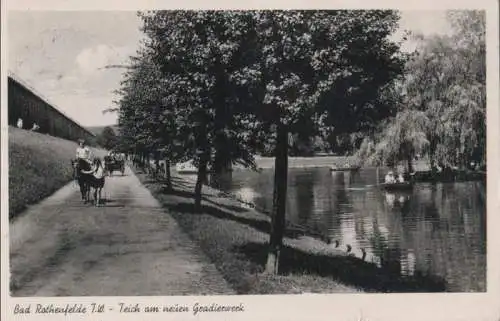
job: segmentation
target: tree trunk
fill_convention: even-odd
[[[227,182],[232,182],[232,172],[230,171],[225,171],[221,173],[212,173],[210,176],[210,186],[217,189],[224,189],[225,186],[226,188]]]
[[[279,274],[279,268],[280,254],[285,226],[286,200],[287,192],[288,157],[288,133],[287,129],[283,124],[279,124],[277,129],[278,131],[275,152],[275,167],[274,186],[273,199],[272,218],[270,235],[270,239],[266,269],[266,273]]]
[[[165,163],[165,167],[166,181],[167,188],[170,190],[172,189],[171,174],[170,167],[171,165],[170,160],[167,159]]]
[[[207,173],[207,165],[208,161],[206,155],[204,155],[200,160],[198,171],[197,179],[195,187],[195,212],[200,213],[201,211],[202,186],[206,179]]]
[[[226,101],[228,84],[227,83],[227,75],[221,65],[220,67],[216,69],[216,92],[214,98],[216,102],[216,106],[214,122],[215,130],[215,137],[214,144],[215,152],[212,173],[216,175],[224,173],[231,169],[232,161],[231,162],[232,155],[232,151],[230,147],[230,141],[225,132],[225,128],[228,128],[233,120],[233,115]],[[219,65],[220,61],[217,62]]]
[[[409,151],[407,151],[407,155],[408,167],[408,174],[414,173],[413,172],[414,168],[413,167],[413,153]]]
[[[160,161],[159,156],[160,156],[158,152],[155,152],[155,158],[154,163],[155,161],[154,170],[154,178],[157,179],[158,177],[159,170],[160,166]]]
[[[211,154],[212,150],[209,146],[207,134],[207,125],[209,121],[208,117],[203,110],[200,110],[198,116],[198,120],[194,126],[197,130],[196,140],[197,150],[196,152],[199,157],[198,171],[196,184],[195,187],[195,199],[194,208],[195,212],[201,212],[202,185],[206,182],[207,174],[207,166],[211,158]]]
[[[414,169],[413,165],[413,161],[411,157],[411,155],[408,159],[408,173],[410,174],[414,172],[413,169]]]
[[[437,166],[435,156],[437,147],[437,143],[436,139],[431,139],[431,141],[429,149],[429,157],[431,172],[434,175],[437,171]]]
[[[226,139],[220,134],[216,137],[215,150],[215,155],[214,160],[213,173],[217,174],[224,173],[228,171],[232,168],[231,156],[228,150],[227,145]]]

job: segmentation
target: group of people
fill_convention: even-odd
[[[393,171],[390,171],[386,174],[385,179],[385,183],[388,184],[400,183],[404,183],[405,181],[404,177],[402,173],[399,173],[397,177],[395,175]]]
[[[107,156],[107,160],[108,159],[111,161],[124,161],[125,159],[124,155],[119,153],[116,153],[112,151],[110,151]]]
[[[18,118],[16,126],[20,129],[23,129],[23,120],[22,118]],[[38,131],[40,128],[40,126],[35,123],[37,122],[34,122],[32,127],[31,130],[32,131]]]

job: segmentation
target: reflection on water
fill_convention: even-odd
[[[367,169],[357,172],[331,172],[327,169],[289,169],[287,209],[287,220],[328,237],[332,242],[339,241],[342,246],[351,245],[353,254],[361,258],[362,249],[366,249],[366,259],[393,271],[407,275],[429,275],[443,277],[448,284],[448,291],[486,291],[486,228],[485,185],[480,182],[471,182],[432,184],[416,184],[412,192],[385,192],[376,186],[377,179],[381,179],[376,169]],[[218,188],[235,193],[247,202],[251,202],[260,210],[270,213],[272,206],[273,184],[273,169],[257,172],[239,170],[217,180]]]

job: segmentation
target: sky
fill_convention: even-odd
[[[7,31],[8,37],[8,60],[9,70],[35,90],[57,108],[83,126],[103,126],[117,123],[117,113],[102,113],[105,109],[116,106],[112,101],[119,98],[112,92],[120,88],[120,82],[124,69],[102,69],[105,65],[126,64],[129,56],[134,55],[143,36],[140,30],[141,23],[135,12],[127,11],[56,11],[11,11],[8,15]],[[412,11],[402,13],[400,30],[410,30],[428,34],[449,32],[444,11]],[[406,48],[412,48],[411,43]]]

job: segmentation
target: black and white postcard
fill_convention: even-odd
[[[2,1],[2,108],[1,112],[2,320],[335,320],[344,321],[429,320],[500,321],[498,228],[499,198],[499,7],[497,1],[426,1],[406,4],[396,1],[342,1],[226,3],[139,1],[9,1]]]

